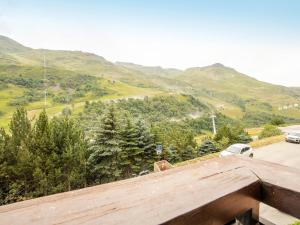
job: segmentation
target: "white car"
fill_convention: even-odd
[[[292,132],[287,134],[285,140],[286,138],[286,142],[289,142],[298,143],[299,145],[300,141],[300,132],[298,131],[294,131],[296,132]]]
[[[252,158],[254,154],[252,147],[246,144],[234,144],[228,147],[228,148],[224,150],[220,153],[219,157],[224,157],[232,155],[244,155]]]

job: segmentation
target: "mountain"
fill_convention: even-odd
[[[83,101],[100,99],[119,98],[130,96],[142,96],[160,94],[186,94],[191,95],[208,104],[212,107],[226,115],[235,118],[242,118],[249,113],[263,113],[300,118],[299,102],[300,96],[300,89],[281,86],[263,82],[241,73],[232,68],[217,63],[209,66],[189,68],[185,70],[180,70],[171,68],[153,67],[124,62],[113,63],[98,55],[86,52],[57,50],[35,49],[27,47],[5,36],[0,36],[0,105],[2,105],[2,114],[7,117],[16,102],[28,101],[21,98],[26,93],[30,92],[29,96],[33,94],[40,96],[43,89],[43,61],[46,57],[49,98],[53,107],[53,112],[56,113],[64,107],[65,102],[64,98],[71,99],[67,96],[72,96],[72,101],[81,107]],[[27,107],[32,110],[39,110],[42,106],[41,98],[27,98],[31,99]],[[282,110],[285,106],[289,106],[287,110]],[[8,90],[13,94],[7,96]]]
[[[116,62],[116,65],[118,65],[134,70],[138,71],[146,75],[151,76],[169,77],[173,77],[182,73],[182,71],[177,69],[171,68],[166,68],[166,69],[159,66],[152,67],[148,66],[144,66],[132,63],[124,62]]]
[[[253,99],[265,101],[273,103],[278,106],[284,102],[289,103],[293,103],[298,96],[297,92],[290,88],[278,85],[275,85],[260,81],[237,71],[236,70],[225,66],[219,63],[210,66],[194,68],[190,68],[186,70],[181,74],[176,77],[176,79],[183,81],[191,85],[193,88],[205,90],[213,94],[211,95],[220,96],[226,93],[237,96],[244,99]]]

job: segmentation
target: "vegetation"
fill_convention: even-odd
[[[260,132],[259,137],[260,139],[269,137],[281,135],[282,133],[282,131],[280,129],[273,125],[265,125],[262,131]]]
[[[243,124],[248,127],[258,127],[267,124],[271,124],[276,126],[285,124],[286,123],[298,123],[300,122],[298,118],[294,118],[283,116],[277,116],[277,115],[264,112],[254,112],[250,111],[252,112],[248,112],[243,116],[242,121]]]
[[[85,166],[86,142],[82,132],[73,120],[67,117],[55,118],[50,121],[45,111],[43,111],[33,125],[27,116],[26,112],[23,108],[19,108],[14,114],[11,120],[10,125],[9,134],[1,128],[0,143],[0,183],[0,204],[5,204],[34,197],[46,195],[78,188],[85,186],[85,174],[83,169]]]
[[[251,139],[248,133],[244,131],[246,127],[256,127],[267,124],[258,136],[262,138],[280,134],[276,126],[300,121],[300,111],[297,107],[292,111],[282,112],[276,109],[283,104],[292,104],[299,98],[300,94],[297,89],[277,86],[258,81],[220,64],[199,68],[192,68],[185,71],[155,67],[146,67],[125,63],[111,63],[97,55],[75,51],[57,51],[29,49],[5,37],[0,36],[0,78],[0,122],[3,127],[0,131],[0,204],[4,204],[103,183],[115,181],[136,176],[141,172],[151,171],[155,161],[165,159],[174,164],[180,164],[184,161],[193,162],[217,156],[219,151],[234,143],[249,143]],[[212,110],[216,116],[217,135],[211,135],[212,125],[211,118]],[[43,55],[47,57],[47,68],[41,67]],[[47,93],[47,106],[45,107],[43,99],[45,89]],[[265,140],[268,144],[279,137],[275,136]],[[251,146],[258,146],[264,143],[260,142],[251,142]],[[201,141],[196,142],[196,137],[205,136]],[[46,68],[47,80],[43,79]],[[162,153],[156,153],[160,148]]]
[[[242,127],[238,125],[236,126],[231,126],[225,125],[218,129],[217,133],[214,138],[215,141],[218,142],[221,149],[227,148],[230,145],[236,143],[249,143],[252,139],[246,131],[245,133],[245,129]]]
[[[218,146],[217,148],[217,143],[212,140],[208,139],[204,140],[202,144],[201,144],[198,149],[198,153],[201,157],[202,156],[212,153],[215,153],[219,151]]]
[[[97,55],[76,51],[57,51],[33,49],[24,46],[4,36],[0,36],[0,52],[2,56],[0,60],[0,104],[5,112],[0,118],[2,124],[7,123],[7,118],[11,117],[13,110],[19,106],[24,106],[33,113],[40,112],[43,107],[41,96],[45,85],[47,86],[49,114],[55,115],[67,105],[73,104],[77,111],[81,111],[86,100],[113,99],[119,99],[137,95],[142,97],[151,94],[159,93],[165,95],[182,93],[194,99],[188,102],[194,107],[194,112],[185,112],[180,109],[181,115],[177,113],[176,107],[169,110],[165,117],[185,118],[203,116],[196,111],[202,111],[207,108],[217,111],[233,119],[242,119],[243,126],[250,127],[256,127],[268,123],[281,125],[277,123],[296,123],[300,121],[300,107],[295,107],[279,111],[278,107],[286,105],[295,105],[298,101],[300,94],[298,88],[289,88],[270,84],[258,81],[233,69],[220,64],[215,64],[210,66],[198,68],[191,68],[184,71],[173,69],[166,69],[159,67],[146,67],[129,63],[112,63]],[[44,54],[47,60],[47,83],[43,79],[44,68],[42,68]],[[166,110],[163,101],[161,106],[152,102],[151,110]],[[139,107],[144,101],[135,101],[125,104],[130,108]],[[166,113],[163,111],[149,119],[153,120]],[[190,107],[184,103],[177,107]],[[197,105],[196,101],[200,99],[201,105]],[[167,104],[172,99],[165,99]],[[278,121],[271,121],[276,117]],[[9,96],[4,93],[11,92]],[[10,91],[14,89],[19,91]]]
[[[280,135],[278,136],[274,136],[253,141],[249,143],[251,147],[256,148],[257,148],[269,145],[280,142],[284,141],[285,138],[284,135]]]

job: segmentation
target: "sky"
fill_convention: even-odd
[[[290,86],[300,86],[300,1],[296,0],[197,0],[147,0],[105,0],[50,0],[0,0],[0,34],[7,36],[29,47],[37,48],[78,50],[95,53],[113,62],[118,61],[131,62],[148,66],[158,66],[185,69],[191,67],[205,66],[216,63],[221,63],[263,81]]]

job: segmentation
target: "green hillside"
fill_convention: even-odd
[[[297,89],[271,84],[257,80],[244,74],[238,72],[232,68],[226,67],[221,64],[215,64],[207,67],[191,68],[186,70],[181,74],[176,77],[176,79],[186,82],[194,89],[200,91],[200,97],[210,102],[223,110],[229,109],[235,111],[233,107],[238,107],[241,112],[235,112],[241,116],[242,116],[245,111],[256,111],[270,112],[283,115],[287,115],[292,114],[292,110],[283,111],[279,111],[278,108],[287,105],[295,104],[299,103],[300,92]],[[299,109],[294,109],[293,116],[300,117],[300,110]]]
[[[120,99],[131,97],[141,98],[145,96],[177,94],[187,94],[193,96],[211,108],[233,118],[245,120],[251,115],[255,117],[276,115],[296,118],[300,118],[300,107],[298,106],[300,97],[300,89],[296,87],[292,88],[262,82],[221,64],[216,64],[204,67],[189,68],[183,71],[175,69],[167,69],[160,67],[152,67],[122,62],[112,63],[100,56],[90,53],[78,51],[71,51],[36,49],[26,47],[7,37],[0,35],[0,124],[5,124],[10,116],[12,110],[18,106],[25,106],[33,116],[44,107],[44,92],[46,84],[48,96],[47,107],[50,114],[54,115],[61,112],[63,108],[70,107],[76,112],[82,111],[85,101]],[[43,79],[44,70],[43,66],[44,56],[46,60],[47,83]]]
[[[116,62],[116,65],[119,65],[128,68],[132,70],[135,70],[140,72],[151,77],[152,76],[169,77],[173,77],[182,73],[182,71],[177,69],[172,68],[168,68],[166,69],[159,66],[154,67],[138,65],[138,64],[123,62]]]

